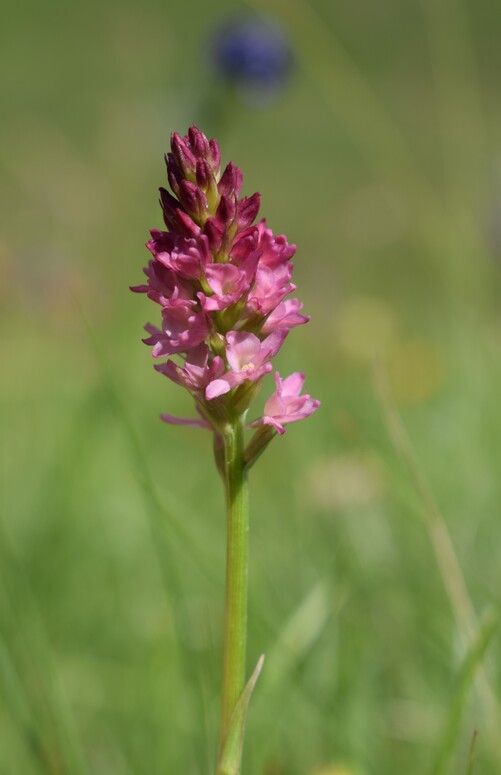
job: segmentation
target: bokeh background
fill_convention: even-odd
[[[90,0],[86,3],[3,0],[0,33],[1,366],[0,697],[0,772],[6,775],[109,775],[204,774],[214,772],[219,706],[225,532],[222,489],[214,468],[209,434],[161,424],[159,412],[190,414],[189,397],[151,369],[151,353],[140,341],[144,322],[155,317],[154,305],[127,290],[142,278],[148,228],[162,226],[157,199],[170,132],[196,124],[219,138],[225,160],[234,159],[244,170],[244,192],[262,191],[262,211],[272,228],[298,244],[295,280],[312,322],[293,332],[279,357],[280,371],[306,370],[308,392],[322,400],[321,411],[277,440],[252,472],[251,582],[249,671],[262,651],[268,658],[251,706],[243,772],[267,775],[372,775],[470,773],[472,733],[478,729],[474,771],[487,775],[501,772],[500,640],[493,632],[500,600],[501,326],[501,108],[499,100],[501,5],[493,0],[391,0],[330,3],[325,0],[255,0],[251,3]],[[287,76],[250,84],[223,78],[210,64],[215,31],[236,13],[268,13],[289,64]]]

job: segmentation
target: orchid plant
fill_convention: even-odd
[[[161,308],[161,327],[148,324],[145,343],[151,346],[154,359],[169,358],[155,365],[156,370],[188,391],[194,400],[197,417],[187,419],[161,414],[166,423],[196,426],[213,432],[216,463],[225,484],[227,511],[227,563],[221,729],[217,775],[239,774],[247,706],[262,664],[262,658],[246,685],[246,650],[248,582],[248,533],[249,517],[247,471],[276,434],[284,434],[286,425],[311,415],[321,403],[302,392],[305,376],[297,371],[284,379],[275,371],[275,392],[267,399],[262,416],[249,422],[246,417],[265,377],[272,369],[272,359],[278,352],[291,329],[308,321],[297,298],[288,298],[296,289],[291,281],[295,248],[283,235],[275,236],[263,220],[255,224],[260,205],[260,194],[240,198],[243,174],[231,160],[222,172],[219,145],[193,125],[184,138],[175,132],[171,139],[171,151],[166,158],[168,179],[172,193],[161,187],[160,192],[166,231],[152,230],[148,248],[153,257],[144,271],[148,281],[131,289],[145,294]],[[246,429],[254,431],[246,444]]]

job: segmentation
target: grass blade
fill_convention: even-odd
[[[473,775],[474,764],[475,760],[476,747],[478,738],[477,730],[474,730],[471,741],[468,760],[468,764],[467,775]]]
[[[486,651],[498,623],[498,614],[493,612],[486,617],[478,632],[476,637],[466,655],[458,675],[455,689],[432,764],[429,775],[446,775],[450,761],[456,745],[462,717],[468,697],[477,669],[482,662]],[[470,767],[474,766],[470,761]]]

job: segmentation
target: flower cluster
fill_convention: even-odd
[[[199,417],[191,420],[162,415],[166,422],[196,425],[222,433],[226,424],[244,415],[260,387],[263,377],[272,370],[271,360],[277,353],[291,328],[309,321],[301,312],[303,304],[295,298],[286,298],[296,289],[291,280],[295,247],[289,244],[284,236],[274,236],[263,220],[254,225],[260,207],[260,196],[240,197],[242,178],[241,170],[230,161],[222,173],[219,147],[215,140],[209,140],[194,126],[184,138],[175,132],[171,139],[171,152],[166,156],[168,179],[173,194],[161,187],[161,203],[167,231],[153,230],[147,246],[153,257],[145,269],[147,283],[131,289],[146,294],[161,307],[161,328],[148,324],[145,342],[152,347],[153,358],[170,358],[154,367],[171,380],[187,389],[194,398]],[[283,434],[285,424],[307,417],[319,406],[319,402],[301,392],[305,376],[297,372],[283,380],[276,372],[276,392],[267,400],[263,417],[251,423],[251,427],[266,426]]]

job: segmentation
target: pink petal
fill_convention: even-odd
[[[200,427],[206,429],[211,429],[212,427],[207,421],[201,418],[200,419],[194,418],[181,418],[173,416],[169,414],[161,414],[160,416],[162,420],[170,424],[177,425],[185,425],[195,427]]]
[[[304,373],[300,372],[295,372],[283,380],[281,388],[282,390],[282,395],[287,396],[299,396],[304,385],[305,377]],[[278,375],[278,371],[276,374]],[[278,389],[278,383],[277,386]]]
[[[227,381],[222,379],[216,379],[209,383],[206,389],[205,394],[207,400],[211,400],[216,397],[224,394],[228,392],[231,388]]]
[[[286,430],[274,417],[264,415],[262,419],[262,424],[274,426],[280,435],[284,434]]]
[[[262,344],[262,348],[266,355],[266,359],[275,356],[283,343],[289,332],[289,330],[285,328],[282,329],[278,329],[269,334]]]
[[[228,346],[226,354],[228,362],[234,372],[240,372],[242,368],[255,360],[257,360],[262,346],[258,337],[251,333],[230,331],[226,336]]]

